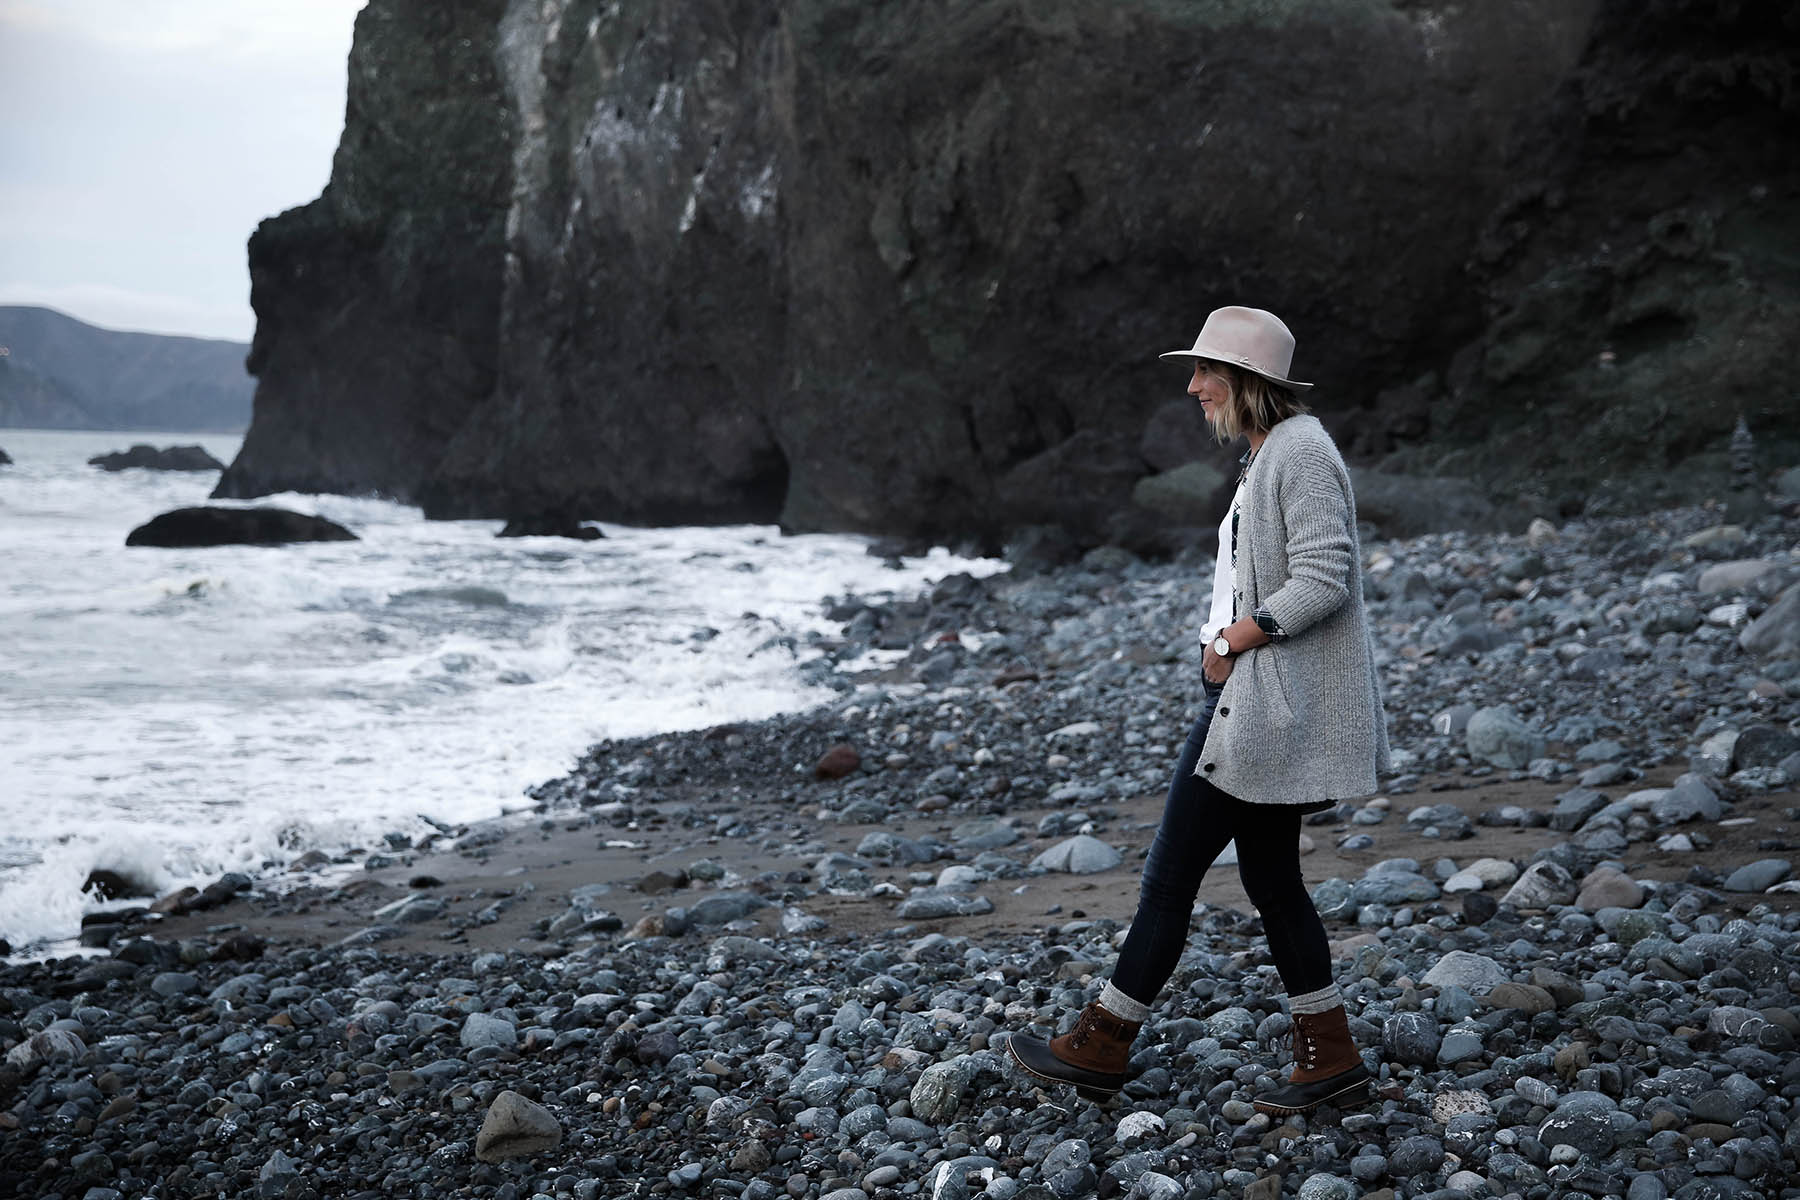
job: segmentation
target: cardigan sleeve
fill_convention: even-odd
[[[1326,448],[1306,444],[1288,459],[1274,485],[1286,532],[1289,577],[1275,592],[1263,598],[1263,605],[1286,637],[1295,637],[1342,606],[1350,595],[1350,571],[1355,568],[1348,496],[1340,465]]]

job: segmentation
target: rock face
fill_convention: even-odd
[[[91,457],[88,461],[88,465],[115,472],[131,468],[174,471],[223,471],[225,466],[199,445],[173,446],[161,449],[148,444],[135,444],[125,451]]]
[[[238,544],[276,545],[295,542],[357,540],[352,532],[326,519],[270,507],[239,509],[212,507],[190,507],[161,514],[128,534],[126,545],[177,548]]]
[[[1753,6],[1518,0],[1437,10],[1336,0],[1243,9],[1213,3],[893,4],[808,0],[788,4],[374,0],[358,18],[343,142],[321,198],[263,224],[251,241],[258,417],[216,494],[241,498],[286,489],[385,492],[440,516],[568,514],[629,522],[779,520],[787,526],[936,536],[1062,525],[1080,539],[1150,546],[1217,521],[1132,501],[1139,480],[1199,460],[1231,478],[1234,459],[1180,415],[1181,373],[1153,355],[1189,341],[1208,308],[1237,299],[1277,309],[1300,334],[1299,369],[1346,444],[1398,474],[1495,476],[1527,503],[1503,509],[1520,527],[1534,509],[1629,501],[1634,469],[1665,479],[1675,436],[1709,456],[1718,414],[1743,407],[1765,455],[1793,442],[1800,418],[1784,408],[1776,330],[1797,315],[1779,280],[1797,168],[1781,151],[1786,95],[1757,91],[1786,52],[1779,18]],[[1559,416],[1559,437],[1512,435],[1508,411]],[[1508,458],[1458,456],[1460,446],[1503,434]]]

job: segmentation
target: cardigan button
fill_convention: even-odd
[[[1203,764],[1203,771],[1211,773],[1215,768],[1216,764],[1211,762]]]
[[[1225,706],[1221,706],[1218,711],[1218,715],[1223,716],[1228,716],[1230,711],[1229,707]]]

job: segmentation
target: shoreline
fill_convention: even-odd
[[[1195,571],[1096,552],[1084,565],[1023,577],[949,578],[915,602],[834,601],[829,655],[852,662],[869,646],[903,652],[883,669],[839,678],[837,701],[762,721],[595,744],[569,773],[530,789],[539,811],[449,830],[328,865],[342,880],[221,880],[210,907],[110,929],[107,957],[0,965],[0,1189],[310,1196],[729,1195],[747,1200],[889,1200],[950,1191],[960,1200],[1178,1199],[1188,1193],[1384,1200],[1448,1189],[1540,1200],[1560,1191],[1654,1195],[1776,1194],[1800,1160],[1799,884],[1792,886],[1800,797],[1787,770],[1800,676],[1771,677],[1710,614],[1740,595],[1768,608],[1800,580],[1800,513],[1773,517],[1717,554],[1717,515],[1689,509],[1645,522],[1573,526],[1546,540],[1452,534],[1369,546],[1375,634],[1402,758],[1379,793],[1308,818],[1302,867],[1324,914],[1354,1033],[1379,1081],[1371,1107],[1270,1123],[1247,1103],[1287,1061],[1274,1045],[1289,1026],[1258,923],[1228,865],[1208,873],[1185,954],[1117,1101],[1095,1108],[1009,1072],[1005,1034],[1065,1028],[1108,975],[1197,685]],[[1458,722],[1504,706],[1518,719],[1478,750]],[[1747,561],[1737,592],[1700,593],[1706,571]],[[1033,865],[1061,848],[1092,872]]]

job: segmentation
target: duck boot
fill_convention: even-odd
[[[1009,1054],[1024,1071],[1045,1081],[1071,1084],[1084,1099],[1102,1101],[1117,1093],[1124,1084],[1131,1044],[1142,1024],[1119,1018],[1096,1002],[1085,1007],[1071,1032],[1048,1041],[1016,1033],[1008,1039]]]
[[[1345,1009],[1341,1006],[1316,1014],[1296,1014],[1293,1018],[1294,1067],[1287,1085],[1254,1100],[1254,1109],[1277,1117],[1303,1113],[1328,1102],[1355,1103],[1367,1097],[1372,1078],[1349,1034]]]

